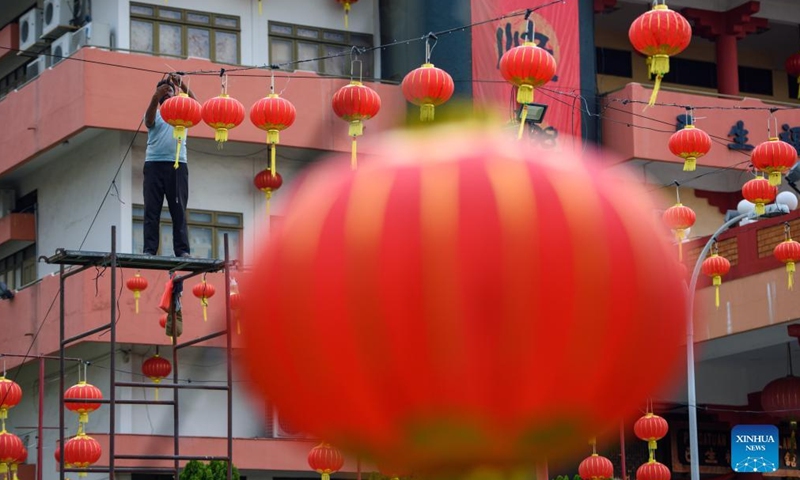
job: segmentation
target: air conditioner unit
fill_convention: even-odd
[[[71,45],[71,41],[72,33],[68,32],[63,35],[51,43],[49,51],[48,62],[48,67],[51,67],[55,65],[72,54]]]
[[[41,74],[47,67],[47,55],[42,55],[32,62],[28,63],[26,70],[26,78],[29,80]]]
[[[46,45],[40,38],[42,27],[42,11],[34,8],[22,15],[19,20],[19,50],[26,51]]]
[[[311,438],[311,436],[299,431],[290,425],[283,419],[280,416],[277,411],[273,409],[273,438],[291,438],[295,439],[302,438]]]
[[[41,36],[44,38],[56,38],[64,32],[72,29],[71,23],[73,19],[73,14],[71,4],[74,3],[70,0],[44,0],[43,9],[43,23]]]
[[[0,189],[0,217],[6,216],[15,209],[16,193],[14,190],[6,189]]]
[[[109,48],[111,44],[110,39],[111,34],[110,25],[101,23],[88,23],[78,30],[72,33],[70,51],[74,53],[84,46],[91,46]]]

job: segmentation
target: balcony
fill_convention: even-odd
[[[36,238],[35,215],[31,213],[11,213],[0,218],[0,259],[9,254],[22,249],[35,242]]]

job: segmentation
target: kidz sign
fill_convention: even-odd
[[[737,425],[731,431],[731,464],[734,471],[743,473],[764,472],[776,472],[779,462],[779,435],[778,428],[773,425]]]

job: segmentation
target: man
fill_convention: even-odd
[[[160,236],[160,219],[163,202],[166,198],[173,226],[173,249],[176,257],[190,257],[190,250],[185,212],[188,200],[188,171],[185,138],[181,147],[178,170],[173,168],[176,146],[176,141],[173,136],[173,127],[165,122],[161,117],[159,107],[165,101],[176,94],[179,89],[196,100],[193,93],[177,74],[172,74],[167,78],[160,81],[157,85],[145,115],[145,124],[148,129],[148,137],[144,168],[143,194],[144,200],[144,254],[154,255],[158,253]]]

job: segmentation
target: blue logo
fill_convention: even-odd
[[[776,472],[779,462],[779,432],[777,427],[773,425],[737,425],[731,431],[731,463],[734,471],[743,473],[766,472]]]

